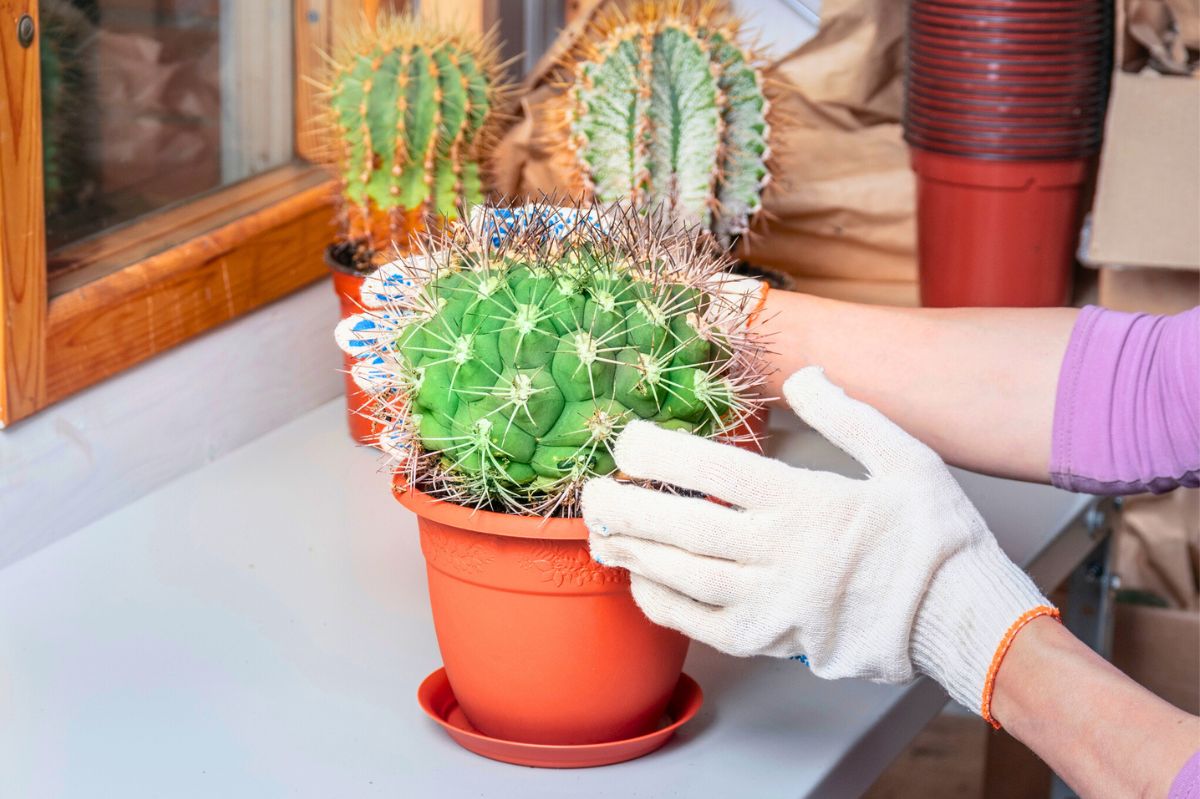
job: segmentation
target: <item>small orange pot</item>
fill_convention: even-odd
[[[548,519],[478,511],[435,499],[395,481],[396,499],[417,514],[422,551],[426,559],[431,605],[438,642],[453,694],[472,725],[486,735],[506,740],[540,744],[575,745],[622,740],[650,732],[658,726],[679,679],[689,642],[683,635],[651,623],[637,607],[630,593],[628,572],[599,565],[590,558],[585,524],[578,518]]]
[[[332,272],[334,289],[339,301],[342,319],[362,311],[360,288],[367,273],[354,268],[361,265],[360,259],[369,257],[376,266],[396,253],[409,251],[415,236],[423,231],[437,228],[426,223],[422,208],[396,214],[388,214],[376,211],[366,215],[352,215],[349,240],[332,244],[325,251],[325,262]],[[359,444],[376,444],[379,431],[368,413],[369,395],[357,386],[349,372],[354,360],[349,354],[343,354],[343,361],[348,421],[351,437]],[[360,227],[364,224],[370,224],[374,240],[392,243],[375,255],[362,255],[352,242],[359,241],[366,231]]]
[[[347,419],[351,437],[359,444],[369,444],[375,442],[377,435],[373,422],[366,412],[370,397],[354,381],[350,371],[355,359],[348,354],[343,353],[343,373],[347,404]],[[334,265],[333,260],[327,254],[327,261],[331,266],[334,290],[339,300],[341,319],[361,311],[360,288],[366,275],[360,273],[344,271]]]

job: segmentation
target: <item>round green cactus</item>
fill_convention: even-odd
[[[761,382],[756,336],[746,329],[747,310],[721,293],[724,261],[697,246],[695,238],[654,220],[619,211],[585,217],[561,238],[550,242],[545,231],[534,228],[509,235],[497,249],[477,224],[435,244],[411,276],[415,288],[404,308],[390,310],[404,322],[386,349],[386,361],[399,387],[394,405],[410,449],[423,454],[405,459],[413,480],[447,491],[459,501],[525,512],[543,512],[571,504],[585,478],[615,471],[612,444],[629,419],[647,419],[666,427],[712,437],[735,438],[758,403],[752,389]]]
[[[643,0],[628,9],[614,8],[600,15],[564,62],[569,91],[569,142],[588,187],[600,202],[629,201],[636,205],[664,205],[690,224],[699,224],[712,231],[723,244],[747,230],[750,219],[761,207],[761,195],[769,177],[769,104],[757,60],[738,44],[738,24],[717,12],[715,4],[683,0]]]
[[[359,32],[339,46],[332,60],[329,93],[329,119],[346,217],[346,239],[363,240],[372,251],[399,237],[421,217],[456,219],[460,208],[481,202],[483,194],[479,154],[490,115],[499,103],[500,85],[496,46],[492,36],[477,36],[403,15],[382,14],[375,26]]]

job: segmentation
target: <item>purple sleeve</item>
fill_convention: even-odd
[[[1169,790],[1168,799],[1200,799],[1200,751],[1197,751],[1186,763],[1175,778]]]
[[[1150,491],[1159,493],[1181,486],[1200,486],[1200,307],[1169,317],[1117,312],[1089,306],[1082,309],[1071,335],[1059,377],[1054,416],[1050,474],[1054,485],[1073,491],[1110,495]]]

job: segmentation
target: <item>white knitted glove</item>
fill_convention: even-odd
[[[634,598],[650,619],[738,657],[759,654],[806,659],[815,674],[825,678],[862,677],[892,683],[909,681],[917,671],[933,676],[960,702],[989,718],[990,675],[1016,629],[1034,615],[1054,613],[1030,579],[1001,552],[988,528],[937,455],[871,407],[848,397],[812,366],[792,375],[783,388],[788,403],[807,423],[867,468],[866,480],[789,466],[779,461],[644,422],[631,422],[614,447],[617,466],[629,476],[668,483],[722,500],[733,506],[668,494],[606,478],[590,481],[583,491],[583,514],[590,530],[592,555],[605,564],[630,570]]]

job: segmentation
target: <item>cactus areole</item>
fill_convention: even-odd
[[[599,202],[627,201],[646,205],[666,204],[677,217],[710,230],[723,244],[747,230],[751,218],[761,207],[761,195],[769,177],[769,104],[757,58],[739,44],[739,25],[711,4],[689,0],[644,0],[627,9],[615,6],[600,15],[564,60],[564,81],[569,87],[566,113],[569,145],[586,184]]]
[[[462,209],[482,201],[484,189],[479,156],[500,91],[494,37],[476,35],[401,15],[382,15],[374,28],[364,29],[339,45],[332,59],[328,92],[328,124],[333,160],[342,185],[343,237],[369,253],[390,250],[391,241],[403,241],[411,230],[429,220],[455,220]]]
[[[426,254],[396,262],[414,286],[402,304],[380,312],[403,320],[396,337],[383,346],[381,370],[391,376],[392,387],[381,399],[383,414],[393,421],[383,440],[412,485],[463,504],[516,513],[573,515],[581,482],[592,476],[614,473],[613,442],[630,419],[648,419],[664,427],[727,440],[735,439],[758,404],[754,389],[762,382],[759,341],[746,325],[750,310],[721,292],[727,264],[692,233],[682,233],[656,218],[614,210],[581,215],[571,228],[551,236],[536,225],[510,233],[499,243],[480,221],[424,243]]]

